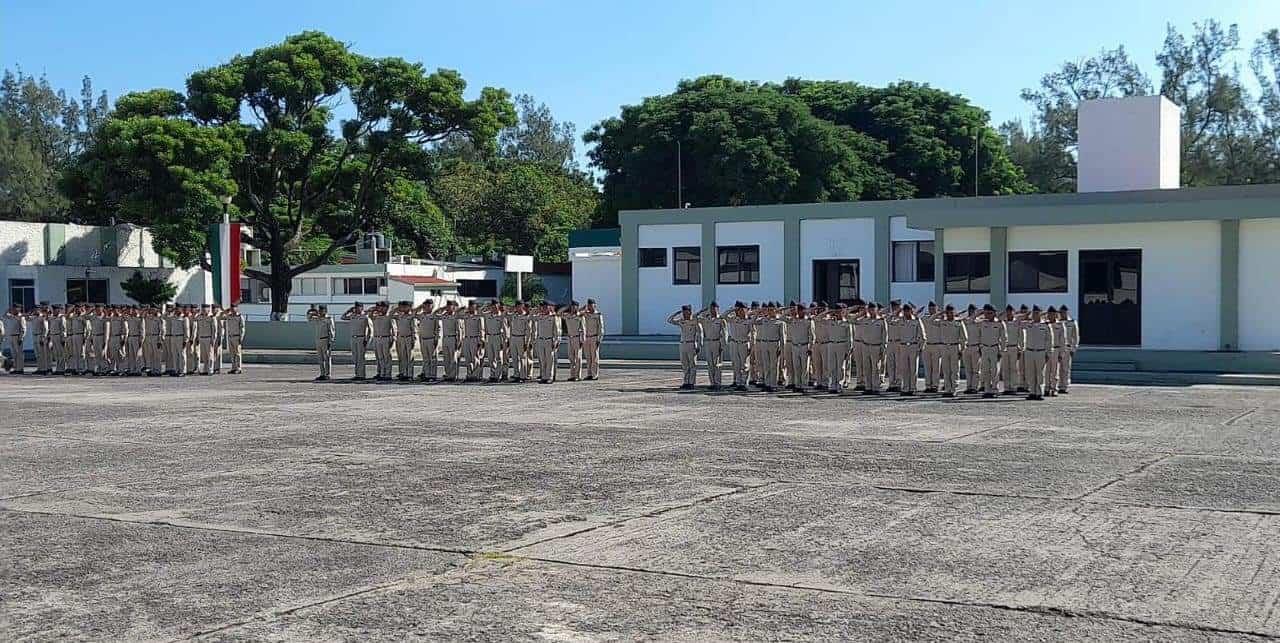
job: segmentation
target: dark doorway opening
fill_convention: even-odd
[[[1092,345],[1141,346],[1141,276],[1142,250],[1081,250],[1079,254],[1080,291],[1078,309],[1078,318],[1082,344]]]
[[[813,302],[826,302],[833,306],[840,303],[850,304],[859,297],[860,263],[858,259],[831,259],[827,260],[813,260]]]

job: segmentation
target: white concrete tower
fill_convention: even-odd
[[[1081,101],[1078,112],[1078,192],[1095,192],[1164,189],[1179,188],[1180,164],[1180,108],[1164,96],[1139,96]]]

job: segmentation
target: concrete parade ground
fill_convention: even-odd
[[[313,367],[252,365],[245,375],[174,379],[0,377],[0,640],[403,640],[777,640],[781,639],[1234,640],[1280,637],[1280,399],[1276,388],[1075,386],[1070,395],[1046,401],[916,398],[678,391],[676,370],[609,369],[595,382],[511,385],[312,383]]]

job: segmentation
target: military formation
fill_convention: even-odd
[[[13,306],[3,317],[4,334],[11,359],[8,370],[13,374],[26,374],[26,361],[23,348],[28,333],[32,338],[35,360],[34,375],[163,376],[210,375],[222,372],[223,361],[230,359],[230,374],[242,373],[242,345],[245,334],[245,321],[235,305],[225,310],[215,305],[172,305],[161,307],[118,305],[53,305],[43,304],[28,312]]]
[[[961,314],[951,305],[940,307],[931,302],[924,311],[895,300],[887,306],[856,300],[850,305],[751,303],[739,302],[723,313],[715,302],[696,312],[687,304],[666,319],[680,330],[681,389],[695,389],[699,357],[705,365],[711,390],[724,388],[724,365],[728,362],[734,390],[745,391],[752,385],[771,392],[782,388],[799,392],[811,389],[842,393],[848,388],[871,396],[887,392],[915,396],[923,367],[923,393],[939,393],[945,397],[956,397],[962,374],[965,382],[963,393],[986,396],[1025,394],[1028,401],[1070,393],[1072,361],[1079,344],[1079,327],[1066,306],[1006,308],[1001,314],[990,304],[980,310],[972,304]]]
[[[431,299],[416,307],[409,302],[380,302],[367,308],[358,302],[335,318],[322,304],[309,311],[306,318],[312,328],[320,371],[316,381],[332,379],[332,353],[339,320],[347,322],[354,369],[353,381],[369,380],[367,351],[373,351],[375,372],[373,381],[472,382],[533,382],[535,366],[539,383],[558,381],[557,355],[562,343],[567,344],[569,381],[598,380],[600,347],[604,337],[604,318],[590,298],[584,307],[575,302],[559,308],[548,302],[538,305],[520,302],[508,307],[497,301],[482,305],[473,301],[464,307],[451,300],[438,308]],[[415,373],[415,355],[421,355],[422,369]]]

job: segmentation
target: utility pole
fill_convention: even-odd
[[[978,184],[979,168],[979,139],[981,130],[980,128],[975,131],[974,162],[974,197],[978,196],[979,192]]]
[[[677,139],[677,203],[676,208],[678,209],[683,208],[682,185],[682,148],[681,141]]]

